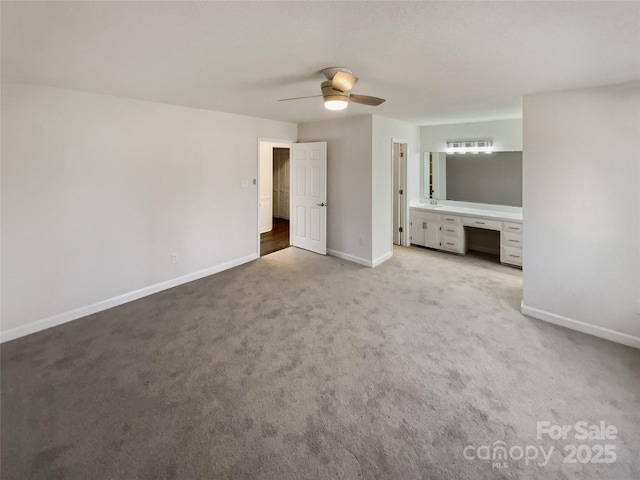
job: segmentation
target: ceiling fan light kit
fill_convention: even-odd
[[[325,108],[334,111],[343,110],[347,107],[349,103],[358,103],[370,106],[377,106],[384,102],[385,99],[363,95],[353,95],[349,93],[359,79],[348,69],[340,67],[332,67],[321,70],[321,73],[327,80],[321,83],[321,90]],[[299,97],[278,100],[280,101],[295,100],[305,98],[312,98],[311,97]]]
[[[348,105],[348,101],[343,97],[333,96],[328,97],[324,97],[324,105],[327,110],[337,111],[346,109]]]
[[[330,79],[321,84],[322,95],[324,102],[325,109],[336,111],[345,109],[348,105],[349,101],[349,93],[338,90],[333,87],[333,83]]]

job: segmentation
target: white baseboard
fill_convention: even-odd
[[[573,330],[588,334],[621,344],[640,349],[640,337],[637,337],[573,319],[539,309],[527,306],[521,303],[521,312],[525,315]]]
[[[351,255],[346,253],[331,249],[327,249],[327,253],[332,256],[339,258],[368,267],[372,267],[374,266],[372,261],[359,257]]]
[[[372,263],[372,267],[376,267],[392,257],[393,255],[393,251],[390,251],[374,260]]]
[[[0,344],[9,341],[56,326],[111,308],[157,293],[161,291],[211,275],[232,268],[259,258],[259,254],[254,253],[250,255],[189,274],[170,280],[149,286],[89,305],[55,315],[18,327],[0,333]]]

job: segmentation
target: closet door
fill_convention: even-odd
[[[289,219],[290,211],[289,213],[290,205],[290,170],[289,151],[285,150],[281,158],[282,161],[280,170],[279,191],[280,198],[279,209],[280,218]]]
[[[279,173],[280,169],[279,160],[279,149],[273,148],[273,187],[272,195],[273,201],[273,217],[278,218],[281,216],[279,211],[280,207],[279,194]]]

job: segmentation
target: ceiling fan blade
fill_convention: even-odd
[[[339,71],[332,77],[332,86],[333,88],[342,92],[346,92],[351,90],[358,80],[358,77],[352,74],[340,71]]]
[[[309,98],[322,97],[322,95],[313,95],[309,96],[297,97],[281,99],[277,100],[278,102],[285,101],[296,100]]]
[[[349,98],[351,102],[371,106],[377,106],[381,104],[387,100],[377,97],[363,95],[351,94]]]

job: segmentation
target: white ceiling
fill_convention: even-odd
[[[62,87],[300,123],[356,114],[373,113],[422,125],[521,117],[521,96],[536,92],[621,83],[640,79],[640,2],[159,2],[1,2],[2,80]],[[318,98],[278,103],[279,98],[320,94],[321,68],[344,65],[361,78],[352,93],[384,97],[388,101],[377,108],[354,104],[342,112],[327,112]]]

